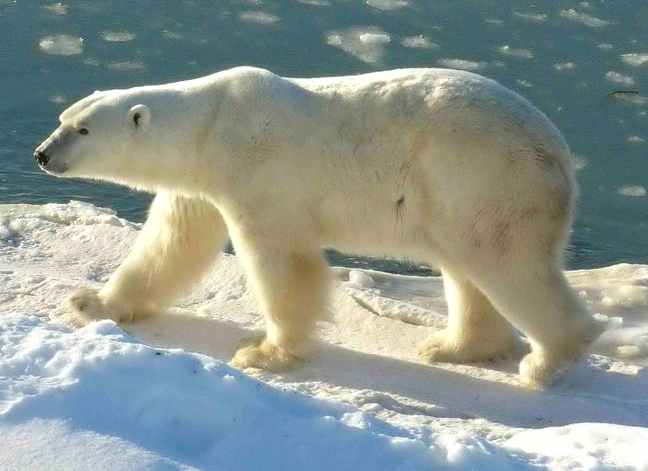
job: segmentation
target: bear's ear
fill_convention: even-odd
[[[137,129],[143,129],[147,126],[150,121],[151,115],[150,109],[145,105],[139,104],[134,106],[129,110],[128,117],[129,122]]]

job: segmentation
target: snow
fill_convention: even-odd
[[[626,264],[568,273],[571,284],[608,330],[559,385],[543,392],[525,390],[517,381],[516,359],[476,365],[422,364],[416,357],[416,344],[445,324],[446,312],[441,278],[394,275],[368,270],[334,268],[336,284],[332,305],[333,319],[322,323],[312,357],[293,371],[275,374],[255,370],[239,371],[226,365],[239,342],[264,328],[258,308],[236,257],[225,254],[203,283],[177,307],[155,318],[123,326],[104,320],[76,330],[67,324],[65,298],[76,286],[100,287],[130,249],[140,226],[117,217],[113,211],[78,202],[66,204],[0,206],[0,430],[4,445],[0,455],[0,469],[222,470],[363,469],[382,470],[545,469],[648,470],[648,396],[648,266]]]
[[[635,427],[625,427],[609,424],[592,424],[582,423],[558,428],[549,427],[544,429],[522,432],[507,441],[506,445],[525,452],[539,455],[541,461],[550,467],[556,469],[613,470],[623,469],[648,470],[648,453],[644,452],[648,441],[648,429]]]

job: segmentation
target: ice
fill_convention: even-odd
[[[401,44],[405,47],[419,49],[433,49],[441,47],[437,43],[431,42],[428,38],[423,35],[418,35],[414,36],[410,36],[402,38]]]
[[[329,6],[331,6],[331,3],[327,0],[297,0],[298,2],[306,5],[322,7]]]
[[[46,36],[39,41],[39,47],[41,51],[47,54],[56,55],[68,56],[81,54],[83,51],[83,46],[84,40],[83,38],[66,34],[58,34],[60,35]]]
[[[555,63],[553,66],[555,70],[560,71],[570,71],[575,69],[577,65],[572,62],[563,62],[561,63]]]
[[[519,18],[533,23],[545,23],[548,17],[546,14],[542,13],[520,12],[514,12],[514,15]]]
[[[600,28],[608,26],[611,22],[590,15],[586,13],[580,12],[574,9],[566,9],[560,11],[560,16],[569,20],[580,23],[593,28]]]
[[[105,41],[112,42],[128,42],[134,40],[136,36],[135,34],[130,32],[124,31],[102,31],[101,36]]]
[[[625,86],[631,87],[635,85],[635,80],[631,77],[615,71],[608,71],[605,76],[608,81]]]
[[[618,188],[617,192],[622,195],[626,196],[635,197],[641,197],[646,196],[647,192],[645,187],[640,185],[626,185]]]
[[[146,68],[144,64],[139,61],[128,60],[126,61],[120,61],[108,63],[107,66],[110,69],[118,71],[127,71],[125,72],[134,71],[140,71]]]
[[[47,11],[56,15],[65,15],[68,13],[69,9],[69,5],[66,5],[60,2],[48,5],[44,5],[43,8]]]
[[[501,54],[504,55],[519,58],[532,59],[534,56],[531,50],[520,48],[513,48],[508,45],[503,45],[496,50]]]
[[[391,36],[379,28],[374,26],[359,28],[353,28],[345,30],[328,32],[326,35],[326,41],[328,45],[339,48],[364,62],[371,63],[379,62],[383,57],[385,46],[391,42]]]
[[[645,141],[645,139],[639,136],[635,135],[630,135],[632,136],[628,136],[626,140],[628,143],[635,144],[643,144]]]
[[[485,68],[487,64],[485,62],[481,62],[462,59],[454,58],[443,58],[438,61],[440,65],[450,68],[461,69],[470,71],[474,71],[479,70]]]
[[[587,166],[587,159],[583,156],[576,154],[572,153],[572,159],[571,159],[574,169],[578,171],[581,170]]]
[[[641,66],[648,63],[648,53],[630,53],[626,54],[622,54],[621,59],[625,64],[637,67]]]
[[[239,14],[239,19],[243,22],[248,23],[252,23],[264,25],[270,25],[278,23],[281,19],[276,15],[261,11],[244,11]]]
[[[406,0],[365,0],[365,3],[370,6],[377,9],[387,11],[395,10],[403,8],[409,6],[409,2]]]
[[[598,48],[605,51],[609,51],[615,48],[614,47],[612,44],[608,43],[601,43],[597,45]]]
[[[49,97],[48,96],[48,101],[59,105],[62,104],[66,103],[68,101],[66,97],[62,95],[53,95]]]

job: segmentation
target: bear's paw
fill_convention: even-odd
[[[276,372],[290,369],[297,365],[300,361],[298,357],[292,354],[287,350],[271,343],[265,338],[256,338],[237,350],[231,362],[232,366],[242,369],[247,368],[256,368]]]

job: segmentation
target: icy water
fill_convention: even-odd
[[[623,261],[648,263],[648,76],[648,3],[642,0],[610,1],[401,0],[162,1],[158,0],[41,2],[34,0],[0,0],[0,161],[0,203],[46,203],[78,199],[113,208],[128,219],[143,220],[150,197],[110,185],[57,179],[41,173],[32,162],[32,150],[57,124],[57,116],[66,105],[95,90],[181,80],[244,64],[265,67],[283,76],[311,76],[349,74],[401,67],[462,67],[493,78],[525,95],[549,116],[563,132],[576,155],[582,189],[578,217],[572,241],[570,264],[571,268],[595,267]],[[415,268],[377,264],[382,268],[411,271]],[[336,262],[365,264],[355,259],[336,259]]]

